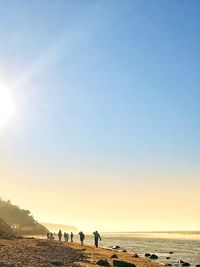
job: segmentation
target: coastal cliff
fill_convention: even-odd
[[[13,232],[17,234],[18,235],[42,235],[47,234],[48,230],[47,228],[36,221],[29,210],[22,209],[16,205],[13,205],[9,200],[7,201],[0,199],[0,217],[6,224],[12,228]]]

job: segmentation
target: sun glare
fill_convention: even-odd
[[[8,124],[14,117],[16,112],[15,111],[15,105],[13,96],[11,91],[8,89],[0,87],[0,130]]]

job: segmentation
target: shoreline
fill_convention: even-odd
[[[134,263],[138,267],[158,267],[164,265],[160,263],[149,259],[144,257],[134,257],[134,255],[129,252],[123,252],[113,249],[102,247],[97,248],[93,246],[89,245],[81,245],[77,243],[71,243],[61,242],[53,240],[40,239],[34,238],[21,238],[23,239],[6,240],[0,239],[0,266],[7,267],[43,267],[58,266],[81,267],[96,267],[101,266],[96,263],[100,260],[106,260],[111,267],[113,266],[114,261],[118,263],[120,261],[127,262],[134,267]],[[111,257],[115,254],[115,258]]]

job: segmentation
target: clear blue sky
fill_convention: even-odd
[[[128,185],[135,183],[181,183],[186,190],[189,182],[193,183],[194,187],[198,184],[200,152],[200,104],[200,54],[199,50],[200,36],[200,1],[102,1],[24,1],[2,1],[0,7],[0,69],[11,83],[17,84],[12,88],[19,114],[14,127],[9,127],[1,138],[0,150],[7,165],[15,162],[13,170],[18,171],[18,176],[25,171],[24,166],[36,172],[34,177],[27,177],[27,184],[38,179],[38,181],[52,179],[61,184],[73,178],[78,183],[95,183],[99,185],[103,180],[110,179],[122,185],[124,181]],[[24,202],[15,195],[13,200]],[[36,207],[30,207],[36,211]],[[9,197],[12,199],[11,191]]]

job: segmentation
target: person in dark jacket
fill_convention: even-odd
[[[73,243],[73,233],[72,231],[70,235],[71,243]]]
[[[94,233],[93,231],[94,238],[94,242],[96,247],[98,247],[98,241],[100,240],[101,242],[101,237],[99,233],[97,232],[99,231],[95,231]]]
[[[67,235],[65,231],[64,233],[64,239],[66,243],[66,241]]]
[[[79,233],[80,237],[81,245],[83,245],[83,240],[84,242],[85,237],[84,233],[82,231],[80,232]]]
[[[61,241],[62,235],[61,229],[60,231],[59,229],[58,235],[59,241]]]
[[[66,239],[67,243],[69,240],[69,235],[70,234],[66,233]]]

